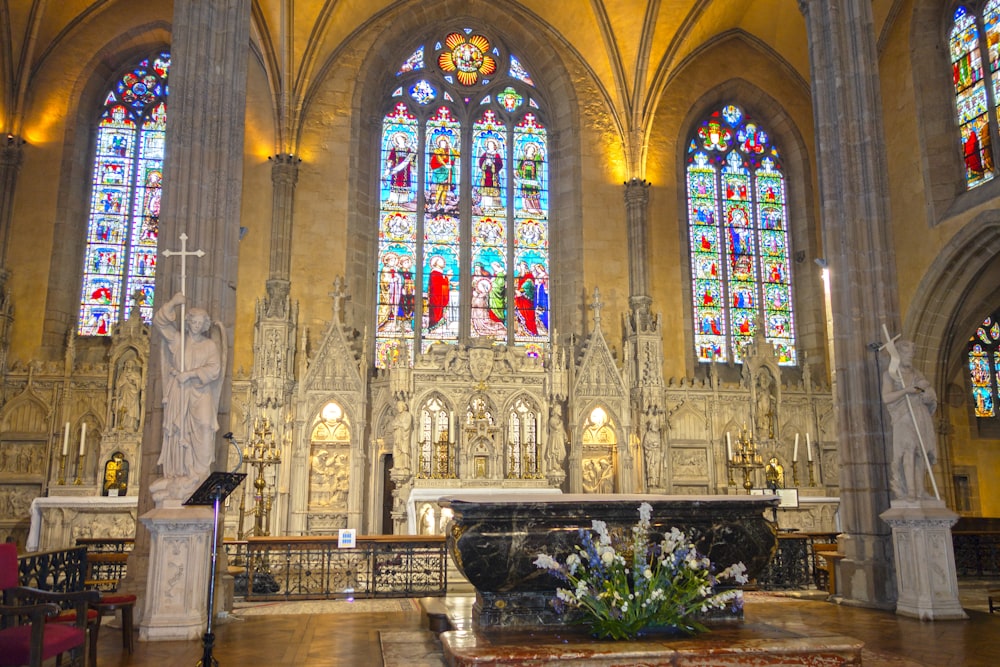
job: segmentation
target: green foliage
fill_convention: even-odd
[[[738,588],[717,589],[721,580],[743,585],[747,580],[743,563],[737,563],[716,574],[709,559],[699,553],[687,535],[673,527],[659,544],[649,541],[651,506],[644,502],[639,507],[640,520],[632,529],[630,538],[613,539],[603,521],[593,520],[591,530],[580,529],[581,542],[562,564],[547,554],[539,554],[535,561],[537,567],[547,570],[569,586],[557,588],[558,606],[564,610],[571,608],[581,611],[582,622],[599,638],[633,639],[649,628],[673,628],[686,634],[693,634],[708,629],[697,619],[709,611],[729,607],[737,612],[742,606],[742,590]]]

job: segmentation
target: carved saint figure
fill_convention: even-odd
[[[113,406],[113,416],[118,430],[137,431],[139,426],[140,404],[140,387],[141,375],[135,361],[130,359],[126,362],[118,379]]]
[[[552,409],[549,424],[549,451],[548,462],[551,470],[561,470],[567,454],[565,430],[561,405],[555,404]]]
[[[911,341],[902,340],[894,345],[886,345],[893,358],[882,379],[882,399],[891,417],[892,431],[892,461],[890,469],[890,485],[895,498],[915,500],[927,496],[924,492],[924,475],[926,467],[921,449],[921,442],[926,451],[928,461],[932,464],[936,461],[936,438],[932,416],[937,406],[937,396],[929,382],[912,364],[914,345]]]
[[[408,410],[405,401],[399,400],[396,404],[397,413],[393,420],[393,445],[394,467],[407,471],[410,467],[410,438],[413,422],[412,414]]]
[[[660,487],[662,453],[661,444],[661,427],[659,413],[656,408],[651,408],[646,420],[646,429],[642,441],[642,446],[646,468],[647,486],[652,487]]]
[[[220,325],[218,340],[209,335],[214,323],[208,313],[200,308],[187,309],[184,326],[186,331],[182,355],[181,332],[176,321],[176,309],[187,302],[185,296],[178,292],[153,317],[153,327],[164,339],[162,347],[163,417],[163,442],[158,464],[162,466],[164,478],[151,485],[151,491],[167,490],[170,497],[185,493],[192,486],[197,486],[208,474],[215,459],[215,434],[218,429],[217,415],[221,386],[224,374],[225,338]],[[186,482],[179,485],[171,483],[171,478],[186,478]]]

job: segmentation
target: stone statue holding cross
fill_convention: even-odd
[[[182,260],[182,289],[156,311],[152,321],[153,329],[162,337],[161,364],[163,396],[162,444],[158,463],[162,468],[163,477],[149,485],[155,503],[170,499],[185,500],[208,476],[215,460],[216,436],[219,426],[217,417],[222,384],[225,374],[227,350],[225,333],[220,322],[214,322],[209,314],[201,308],[186,308],[187,299],[183,289],[186,278],[186,255],[202,256],[202,251],[187,251],[186,245],[187,236],[182,234],[183,249],[179,251],[164,251],[168,255],[179,255]]]
[[[208,476],[215,459],[215,435],[219,427],[217,419],[219,400],[225,365],[225,337],[218,322],[214,323],[207,312],[199,308],[187,309],[184,321],[186,344],[181,348],[181,329],[174,312],[187,301],[183,294],[177,292],[153,317],[153,327],[164,338],[161,353],[163,392],[163,441],[158,464],[162,466],[164,478],[150,486],[156,498],[157,484],[162,483],[171,497],[185,497]]]

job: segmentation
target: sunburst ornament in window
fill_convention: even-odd
[[[481,35],[465,35],[457,32],[450,34],[445,38],[444,43],[448,50],[441,53],[438,58],[438,66],[446,73],[455,72],[458,80],[462,85],[471,86],[475,84],[480,76],[488,76],[496,71],[496,60],[486,52],[490,49],[489,39]]]

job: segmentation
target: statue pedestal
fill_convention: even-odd
[[[155,509],[139,517],[151,534],[148,578],[143,612],[139,630],[140,641],[187,640],[200,638],[204,632],[207,620],[206,601],[209,583],[209,566],[214,513],[210,507],[194,507]]]
[[[959,600],[957,575],[950,527],[958,520],[958,515],[950,510],[939,500],[908,501],[892,500],[890,508],[879,516],[891,526],[892,531],[898,596],[896,614],[927,620],[967,619]]]

